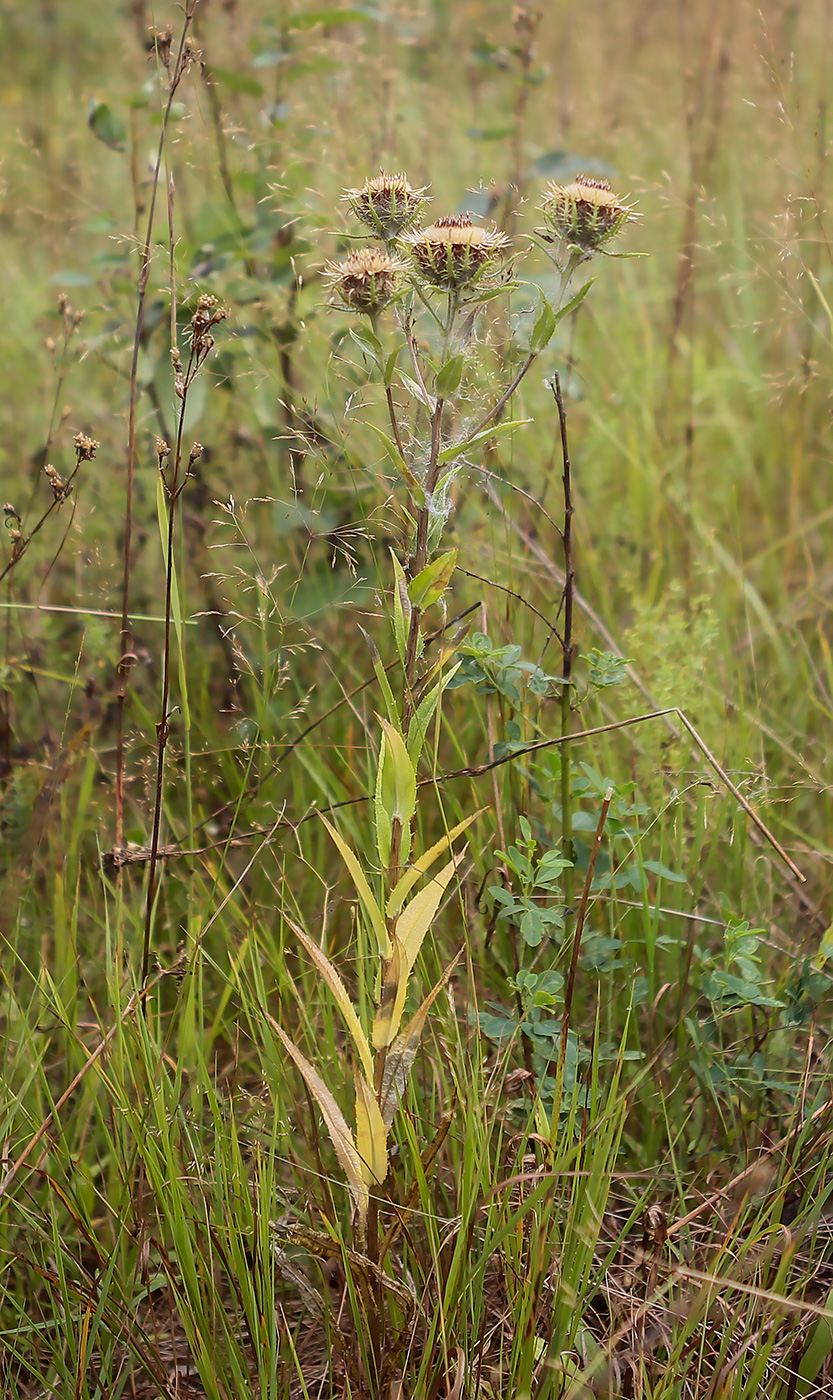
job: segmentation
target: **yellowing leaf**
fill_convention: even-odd
[[[403,1096],[418,1049],[428,1012],[439,994],[447,984],[461,954],[459,954],[448,966],[440,979],[431,990],[399,1036],[391,1044],[386,1058],[381,1090],[380,1111],[383,1123],[389,1128],[397,1107]]]
[[[372,1035],[373,1044],[376,1049],[380,1049],[390,1044],[396,1032],[393,1022],[394,1009],[398,999],[400,985],[403,981],[407,984],[407,974],[403,965],[401,942],[394,936],[390,957],[384,964],[379,1004],[374,1021]]]
[[[486,808],[482,808],[457,824],[413,862],[397,883],[388,900],[387,913],[389,918],[396,918],[407,895],[420,878],[450,846],[457,837],[470,826]]]
[[[424,939],[432,923],[444,893],[465,853],[461,852],[452,859],[422,890],[417,893],[400,914],[396,924],[396,935],[402,945],[406,978],[413,967]]]
[[[409,977],[425,937],[433,921],[444,893],[462,857],[462,853],[457,856],[414,897],[399,916],[393,936],[394,953],[396,958],[395,975],[386,975],[382,990],[382,998],[373,1029],[373,1043],[376,1048],[389,1046],[399,1030],[408,990]]]
[[[361,1233],[363,1234],[368,1211],[368,1190],[364,1177],[362,1163],[353,1136],[332,1093],[310,1063],[270,1014],[266,1012],[266,1017],[300,1072],[318,1105],[345,1176],[358,1213]]]
[[[382,1185],[388,1173],[388,1156],[387,1151],[388,1129],[384,1122],[373,1090],[366,1079],[357,1070],[355,1074],[356,1098],[356,1138],[358,1152],[366,1185]]]
[[[327,983],[335,999],[346,1026],[352,1037],[365,1073],[369,1079],[373,1079],[373,1059],[369,1043],[356,1011],[336,968],[316,943],[311,939],[291,920],[286,920]]]
[[[378,947],[381,957],[390,957],[391,946],[381,909],[374,897],[356,856],[327,818],[321,813],[321,819],[339,850],[351,876],[360,900],[365,910],[377,939]]]

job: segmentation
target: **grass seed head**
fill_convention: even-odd
[[[366,180],[362,188],[345,190],[342,198],[347,201],[356,217],[375,234],[386,242],[394,240],[413,225],[426,202],[426,188],[413,189],[404,173],[390,175],[383,172],[377,177]]]
[[[587,256],[604,249],[605,245],[617,235],[625,223],[639,217],[633,209],[612,192],[608,181],[577,175],[574,182],[568,185],[552,183],[546,189],[541,208],[550,230],[568,245],[578,249]]]
[[[344,262],[338,263],[331,262],[326,265],[326,275],[330,284],[347,307],[356,312],[374,316],[387,306],[398,291],[400,275],[406,270],[407,264],[378,248],[366,248],[351,252]]]
[[[445,290],[454,291],[474,282],[503,256],[510,246],[511,240],[496,228],[485,229],[474,224],[466,214],[440,218],[436,223],[406,236],[403,241],[411,256],[418,274],[429,284]]]

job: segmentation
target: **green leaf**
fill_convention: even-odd
[[[351,328],[349,334],[362,350],[372,358],[376,364],[381,366],[384,354],[382,345],[378,338],[365,323],[359,323]]]
[[[122,152],[127,148],[127,130],[123,121],[106,103],[92,97],[89,104],[88,124],[94,135],[111,149]]]
[[[404,741],[396,727],[377,715],[383,731],[375,794],[377,848],[382,865],[387,865],[390,858],[393,821],[398,820],[402,831],[401,861],[406,861],[409,853],[410,839],[410,823],[416,807],[416,774]]]
[[[264,96],[264,88],[258,80],[247,74],[212,67],[209,72],[212,79],[232,91],[259,97]]]
[[[461,382],[465,361],[463,354],[457,354],[449,357],[437,372],[435,383],[435,393],[438,398],[444,399],[455,393]]]
[[[393,600],[393,630],[398,653],[401,664],[405,666],[412,610],[407,588],[407,582],[404,570],[394,551],[391,551],[394,573]]]
[[[410,582],[408,589],[408,596],[412,605],[416,608],[422,610],[426,609],[439,600],[447,589],[456,564],[457,550],[453,549],[437,557]]]
[[[567,304],[558,310],[555,314],[555,325],[557,325],[574,311],[575,311],[584,299],[593,283],[596,279],[591,277]]]
[[[443,465],[473,447],[483,442],[500,437],[514,429],[533,421],[531,418],[524,420],[516,420],[497,424],[475,434],[471,437],[452,445],[440,452],[438,459],[439,464]]]
[[[401,343],[389,355],[384,367],[383,381],[386,388],[390,388],[395,370],[397,358],[404,347]]]
[[[539,289],[539,306],[530,341],[529,348],[531,353],[538,354],[545,348],[552,336],[557,326],[556,314],[548,300]]]

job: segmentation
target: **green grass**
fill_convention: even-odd
[[[124,852],[116,843],[117,695],[130,376],[140,264],[167,75],[146,47],[149,25],[183,20],[149,5],[7,3],[2,10],[4,128],[0,139],[1,474],[27,548],[2,579],[1,727],[0,1374],[7,1397],[328,1397],[742,1400],[823,1396],[833,1385],[830,1243],[830,741],[833,677],[829,632],[831,269],[827,95],[831,30],[826,4],[752,6],[548,5],[527,62],[505,5],[389,4],[339,17],[306,4],[198,6],[193,39],[204,58],[181,81],[166,136],[138,378],[130,669],[125,710]],[[336,966],[369,1031],[381,962],[362,902],[318,813],[326,808],[381,899],[393,877],[377,851],[373,798],[386,697],[362,628],[379,652],[398,707],[403,677],[391,630],[391,549],[405,554],[407,494],[377,431],[390,432],[383,390],[319,274],[357,232],[339,195],[382,168],[432,186],[431,217],[476,205],[512,232],[522,286],[485,305],[455,408],[454,430],[470,430],[520,365],[539,285],[554,296],[557,279],[539,250],[526,251],[546,180],[604,173],[640,210],[616,247],[648,257],[592,262],[592,291],[525,378],[504,420],[528,420],[467,454],[443,541],[459,565],[428,633],[471,608],[468,639],[449,627],[447,668],[466,658],[436,713],[419,766],[414,852],[480,812],[455,849],[466,853],[419,953],[406,1017],[463,951],[433,1007],[391,1137],[388,1179],[373,1189],[366,1251],[343,1168],[315,1099],[274,1029],[283,1029],[354,1122],[352,1047],[332,994],[295,935],[299,925]],[[559,686],[529,682],[518,659],[560,675],[561,461],[551,375],[564,386],[575,498],[577,730],[605,730],[571,745],[577,897],[584,887],[602,803],[611,788],[564,1045],[560,1042],[572,923],[540,857],[561,852],[562,748],[556,745],[489,767],[506,749],[561,735]],[[170,175],[180,341],[203,291],[229,310],[189,399],[184,441],[206,445],[177,505],[170,722],[154,900],[147,906],[166,615],[155,435],[173,442],[176,407],[170,363]],[[79,431],[101,444],[53,512],[45,461],[68,478]],[[619,685],[588,687],[592,648],[629,659]],[[425,448],[427,419],[400,385],[401,424]],[[737,792],[674,716],[621,724],[660,708],[682,711]],[[84,319],[57,311],[61,291]]]

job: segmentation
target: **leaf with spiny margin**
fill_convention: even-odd
[[[462,665],[462,661],[458,661],[425,696],[418,706],[411,723],[408,738],[408,751],[415,766],[417,764],[423,748],[428,727],[436,709],[441,695]],[[453,654],[453,648],[449,648],[446,655]],[[437,668],[432,667],[429,677]]]
[[[407,590],[407,579],[402,565],[394,551],[391,550],[394,575],[393,600],[393,627],[395,640],[400,661],[404,668],[406,662],[407,646],[412,610]]]
[[[408,585],[408,596],[414,607],[420,609],[426,609],[441,599],[448,586],[455,567],[458,552],[455,548],[435,558]]]
[[[297,1067],[319,1107],[340,1164],[345,1173],[363,1231],[368,1209],[368,1189],[364,1179],[361,1160],[352,1134],[332,1093],[314,1068],[272,1016],[266,1011],[267,1020],[278,1035],[287,1052]]]
[[[460,852],[411,901],[399,915],[392,940],[396,954],[397,967],[395,976],[386,977],[380,1006],[374,1026],[373,1042],[376,1049],[390,1045],[399,1030],[406,1000],[410,975],[425,937],[432,924],[446,889],[464,853]]]
[[[449,462],[462,453],[483,442],[502,436],[518,427],[525,425],[534,420],[528,419],[526,420],[516,420],[504,423],[499,423],[475,434],[471,437],[452,445],[440,452],[437,461],[441,465]]]
[[[379,683],[390,720],[395,723],[398,717],[398,712],[395,699],[378,649],[370,634],[359,624],[359,629],[368,645],[375,674]]]
[[[407,981],[403,960],[401,943],[394,934],[390,955],[383,967],[379,1001],[372,1029],[372,1042],[375,1049],[385,1048],[391,1041],[396,1033],[392,1026],[394,1010],[403,978]]]
[[[366,877],[355,854],[324,815],[320,813],[322,821],[340,852],[352,879],[361,903],[369,920],[377,940],[380,956],[390,958],[391,946],[381,909],[373,895]]]
[[[539,287],[538,291],[539,301],[538,312],[531,335],[529,348],[531,353],[538,354],[545,348],[552,336],[557,326],[556,315],[548,299]]]
[[[396,923],[396,936],[401,942],[408,974],[413,967],[425,937],[432,923],[447,887],[463,857],[464,852],[459,852],[447,864],[422,890],[418,892],[400,914]]]
[[[416,773],[403,738],[396,727],[377,715],[383,730],[374,801],[376,824],[377,848],[382,865],[386,866],[390,858],[393,823],[399,821],[401,829],[400,861],[406,862],[410,846],[410,823],[416,807]]]
[[[369,1043],[354,1006],[336,968],[320,947],[311,939],[290,919],[284,916],[291,929],[302,945],[329,986],[345,1024],[354,1042],[363,1068],[369,1080],[373,1078],[373,1059]]]
[[[397,883],[389,898],[387,906],[387,916],[392,919],[398,915],[408,893],[431,866],[474,821],[486,810],[485,806],[457,824],[413,862]]]
[[[439,980],[428,994],[415,1014],[389,1047],[384,1069],[379,1107],[382,1120],[386,1127],[390,1127],[397,1107],[404,1094],[418,1049],[428,1012],[439,994],[447,984],[460,958],[459,952],[446,969]]]
[[[356,1139],[358,1152],[362,1165],[364,1181],[367,1186],[383,1184],[388,1172],[388,1126],[383,1121],[378,1102],[369,1082],[356,1070],[354,1074],[356,1093]]]

